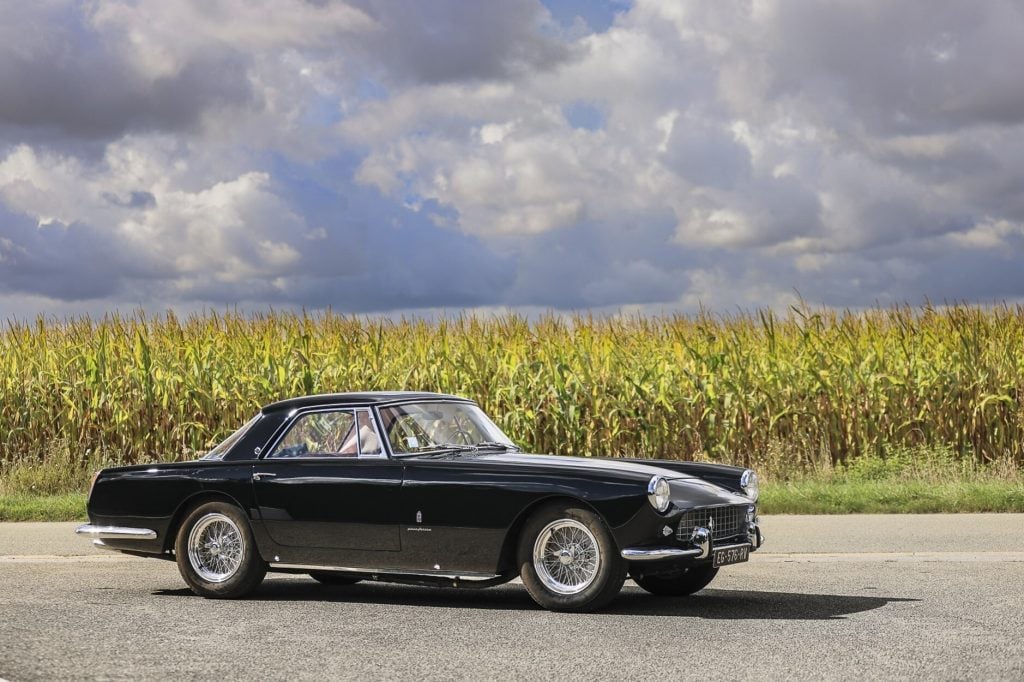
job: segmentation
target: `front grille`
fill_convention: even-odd
[[[694,529],[698,527],[712,528],[712,540],[718,540],[732,538],[745,533],[746,525],[747,505],[734,505],[730,506],[708,507],[688,511],[684,513],[680,521],[677,532],[677,539],[682,542],[690,542]],[[713,519],[713,523],[709,524],[709,519]]]

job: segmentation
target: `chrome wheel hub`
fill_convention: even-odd
[[[549,524],[538,534],[533,553],[533,564],[538,577],[547,588],[556,593],[568,595],[579,593],[591,585],[596,578],[601,564],[600,550],[596,539],[589,529],[582,523],[573,519],[560,519]]]
[[[213,583],[223,582],[235,575],[241,565],[244,549],[244,539],[238,526],[227,516],[217,513],[212,513],[204,516],[195,524],[189,534],[187,544],[189,561],[192,568],[203,580]]]

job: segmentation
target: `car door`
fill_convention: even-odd
[[[534,481],[511,474],[500,467],[468,459],[464,461],[442,461],[411,458],[406,461],[402,503],[403,513],[401,526],[404,563],[409,567],[446,570],[463,574],[494,572],[508,530],[518,516],[538,495]]]
[[[388,458],[383,449],[374,417],[367,408],[313,408],[296,414],[266,454],[253,468],[254,494],[265,529],[275,543],[284,547],[332,550],[395,552],[400,550],[399,521],[399,499],[402,483],[402,465]]]

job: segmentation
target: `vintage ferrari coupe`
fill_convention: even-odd
[[[255,590],[268,571],[306,573],[326,586],[372,580],[467,588],[499,585],[519,576],[536,603],[557,611],[588,611],[604,606],[618,593],[628,575],[651,594],[673,596],[690,595],[709,584],[721,566],[744,561],[763,543],[756,510],[758,483],[754,471],[730,466],[667,460],[632,460],[524,454],[471,399],[431,393],[381,392],[308,396],[273,403],[198,461],[108,468],[95,475],[88,500],[89,523],[75,532],[93,538],[96,545],[130,554],[174,560],[191,590],[204,597],[235,598]]]

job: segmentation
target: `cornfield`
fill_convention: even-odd
[[[690,317],[544,317],[533,321],[513,314],[484,318],[462,316],[435,321],[367,319],[331,314],[196,315],[183,320],[173,314],[8,323],[0,338],[0,463],[42,457],[51,443],[64,442],[72,453],[114,452],[123,462],[190,459],[235,429],[265,403],[299,394],[362,390],[409,389],[454,393],[475,398],[503,429],[530,451],[585,455],[706,459],[787,469],[848,462],[864,456],[883,456],[892,448],[944,447],[963,460],[1024,462],[1024,307],[883,308],[859,313],[814,312],[795,308],[783,315],[766,311],[722,317],[706,313]]]

